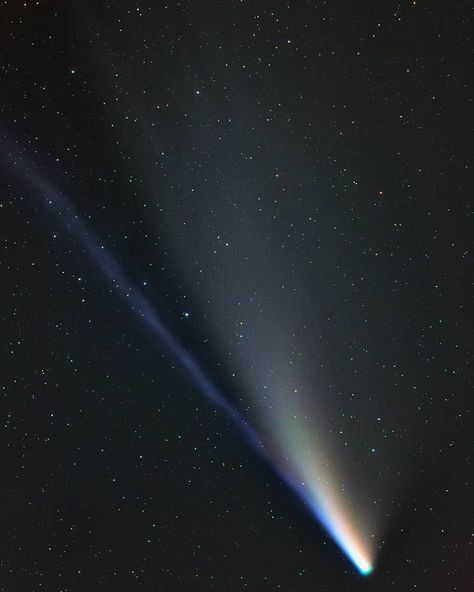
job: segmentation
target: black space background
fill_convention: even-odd
[[[241,397],[203,314],[184,321],[184,310],[200,311],[180,261],[169,251],[170,236],[182,227],[160,230],[161,205],[181,220],[184,195],[195,185],[195,166],[208,167],[211,154],[194,154],[189,141],[192,112],[209,114],[198,133],[211,143],[221,134],[230,169],[238,169],[262,191],[278,194],[274,173],[281,170],[291,195],[305,194],[306,203],[283,202],[276,218],[270,214],[262,230],[276,241],[292,241],[277,219],[309,211],[308,189],[315,174],[327,197],[325,217],[313,246],[307,230],[301,246],[302,257],[322,248],[320,305],[342,322],[326,326],[325,362],[336,367],[341,391],[351,382],[338,344],[349,306],[341,270],[362,269],[372,283],[359,295],[372,327],[374,345],[406,372],[376,377],[383,408],[389,404],[388,381],[407,381],[407,394],[387,414],[409,453],[396,461],[409,474],[390,509],[389,526],[372,576],[362,579],[293,496],[171,364],[66,233],[37,203],[37,198],[3,165],[0,181],[1,302],[0,414],[0,589],[7,592],[96,590],[363,591],[467,592],[474,589],[472,495],[472,95],[472,6],[467,2],[216,2],[0,2],[0,126],[3,137],[20,145],[48,177],[68,194],[136,281],[148,283],[147,293],[164,320],[233,400]],[[151,197],[143,171],[158,158],[150,153],[148,132],[159,130],[158,154],[164,153]],[[253,151],[253,141],[266,147],[258,167],[242,161],[239,154]],[[233,124],[223,131],[210,114],[231,110]],[[396,339],[384,339],[389,326],[401,327]],[[211,69],[207,60],[223,46]],[[345,239],[330,230],[342,227]],[[417,383],[417,398],[408,388]]]

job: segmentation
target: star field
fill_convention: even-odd
[[[472,497],[472,95],[472,10],[467,2],[255,2],[7,1],[0,2],[2,112],[0,118],[0,303],[2,335],[0,390],[1,494],[0,591],[186,590],[190,591],[465,592],[474,587]],[[353,558],[360,552],[371,564],[358,570]]]

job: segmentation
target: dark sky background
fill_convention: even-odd
[[[130,590],[337,592],[467,592],[474,588],[472,365],[472,246],[473,17],[470,2],[287,2],[273,1],[105,2],[0,1],[0,241],[1,364],[0,369],[0,590],[6,592]],[[13,145],[68,197],[156,309],[160,317],[227,397],[261,429],[262,385],[269,376],[287,387],[295,373],[308,388],[307,401],[339,471],[355,486],[347,495],[364,506],[367,520],[379,522],[374,574],[362,578],[295,496],[242,439],[227,419],[214,410],[109,284],[70,232],[40,204],[42,196],[11,167]]]

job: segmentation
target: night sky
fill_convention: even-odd
[[[0,1],[0,331],[0,592],[148,591],[310,592],[467,592],[474,590],[473,447],[473,128],[473,9],[468,1],[294,1],[264,0],[152,1]]]

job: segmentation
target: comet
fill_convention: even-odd
[[[196,360],[166,326],[143,291],[131,282],[113,254],[103,243],[75,206],[70,198],[59,190],[41,171],[39,167],[14,145],[7,144],[1,154],[5,165],[31,193],[35,195],[44,208],[58,221],[68,235],[73,238],[112,289],[125,302],[132,313],[144,324],[160,346],[165,349],[170,359],[180,367],[182,372],[194,385],[211,407],[219,411],[242,438],[305,505],[311,514],[323,527],[361,575],[368,575],[374,570],[369,542],[357,534],[356,520],[348,510],[325,463],[312,457],[310,462],[303,450],[308,448],[317,449],[319,444],[302,442],[296,446],[285,446],[276,454],[272,446],[267,446],[266,438],[259,435],[255,429],[240,412],[223,394]]]

